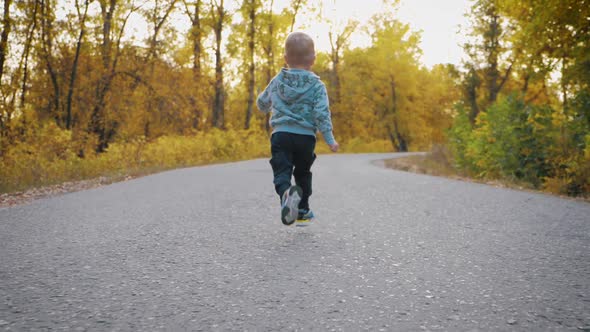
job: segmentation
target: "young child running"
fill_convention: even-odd
[[[316,59],[314,43],[311,37],[301,32],[293,32],[286,38],[284,59],[289,68],[283,68],[271,81],[257,99],[258,108],[265,113],[272,111],[270,122],[273,132],[271,138],[271,151],[272,157],[270,161],[273,170],[275,190],[281,199],[281,219],[284,225],[292,225],[296,219],[312,219],[314,215],[309,206],[309,198],[312,193],[312,174],[310,169],[316,157],[314,152],[316,141],[315,133],[319,130],[332,151],[336,153],[339,147],[333,135],[330,110],[326,88],[318,76],[310,70]],[[291,185],[291,176],[294,176],[296,185]]]

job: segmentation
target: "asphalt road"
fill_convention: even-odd
[[[0,209],[0,330],[134,331],[181,330],[364,330],[409,331],[432,330],[468,331],[551,330],[590,330],[590,204],[531,193],[384,169],[370,162],[394,155],[320,155],[314,167],[314,192],[311,203],[317,217],[314,225],[305,228],[283,227],[267,159],[170,171],[104,187],[41,200],[22,206]]]

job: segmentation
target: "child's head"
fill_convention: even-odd
[[[307,69],[312,66],[316,58],[313,39],[308,35],[302,32],[293,32],[288,35],[285,44],[285,61],[289,66],[291,68],[302,68]]]

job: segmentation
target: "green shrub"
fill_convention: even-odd
[[[511,96],[501,99],[486,110],[478,115],[475,126],[470,125],[467,114],[460,105],[456,108],[458,112],[452,127],[448,133],[448,143],[453,156],[455,166],[465,172],[482,178],[501,179],[527,183],[535,187],[544,189],[551,192],[576,196],[590,193],[590,160],[588,151],[590,142],[588,111],[586,107],[590,102],[590,98],[583,93],[572,104],[571,114],[567,115],[548,106],[527,105],[521,98]]]
[[[552,145],[552,135],[555,130],[553,126],[551,117],[553,110],[548,107],[543,107],[527,105],[520,99],[512,96],[502,99],[478,115],[475,126],[472,130],[466,112],[460,109],[454,124],[449,133],[449,142],[457,166],[479,177],[486,178],[499,178],[524,181],[537,187],[542,184],[542,179],[550,173],[550,153]]]
[[[469,170],[473,168],[466,154],[468,145],[472,138],[472,127],[467,112],[462,105],[458,104],[456,107],[456,112],[457,112],[452,125],[447,134],[449,148],[453,157],[455,167],[465,171]]]

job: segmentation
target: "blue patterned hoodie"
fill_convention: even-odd
[[[310,71],[302,69],[289,69],[283,68],[279,74],[273,78],[264,91],[258,96],[257,103],[258,108],[265,113],[273,111],[270,121],[273,132],[289,132],[297,134],[310,135],[314,136],[317,131],[321,132],[327,144],[334,144],[335,140],[332,131],[332,124],[326,87],[317,75]]]

